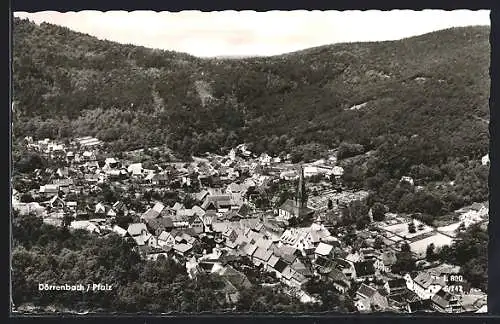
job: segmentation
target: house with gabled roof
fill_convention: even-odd
[[[356,292],[355,303],[356,308],[361,312],[365,312],[374,310],[378,311],[386,309],[389,305],[386,297],[381,294],[378,290],[363,283]]]
[[[274,254],[273,253],[267,262],[267,271],[274,272],[277,276],[279,279],[281,276],[282,271],[286,268],[288,264],[282,259]]]
[[[124,237],[127,235],[128,235],[128,231],[117,225],[115,225],[112,227],[112,231],[119,235],[119,236]]]
[[[235,241],[238,236],[237,232],[232,228],[231,227],[227,227],[222,233],[222,237],[225,238],[226,241]]]
[[[288,264],[293,264],[293,262],[297,259],[300,254],[299,250],[292,247],[283,245],[281,246],[272,245],[271,248],[272,249],[274,254],[279,257],[285,262]]]
[[[242,218],[238,211],[234,210],[231,210],[227,212],[220,218],[222,219],[229,222],[235,222],[241,220]]]
[[[335,267],[341,271],[345,276],[351,280],[355,280],[357,278],[356,275],[356,270],[353,262],[340,258],[335,258],[334,261]]]
[[[142,165],[142,163],[133,163],[135,164],[130,164],[127,169],[128,173],[129,173],[134,176],[138,176],[142,175],[143,170]]]
[[[161,202],[157,202],[152,208],[148,209],[145,213],[141,215],[141,220],[145,222],[148,222],[149,220],[159,218],[162,212],[165,207]]]
[[[235,287],[240,288],[249,288],[253,285],[251,283],[248,279],[246,275],[239,271],[228,265],[227,265],[219,271],[219,275],[223,277],[225,279],[231,282]]]
[[[173,249],[175,253],[181,256],[187,256],[192,249],[193,247],[191,244],[187,243],[177,243],[173,245]]]
[[[192,216],[188,217],[189,228],[191,228],[198,234],[204,233],[205,231],[204,225],[203,221],[200,216],[199,216],[195,214]]]
[[[432,276],[429,272],[422,271],[413,278],[410,274],[406,274],[404,277],[406,281],[408,289],[413,291],[422,299],[427,299],[431,298],[434,294],[443,288],[446,284],[444,278],[436,278]]]
[[[250,257],[254,254],[258,247],[257,245],[250,243],[248,244],[247,244],[243,247],[243,251],[246,255]]]
[[[50,208],[55,209],[63,209],[66,207],[66,203],[63,199],[58,196],[60,195],[54,195],[47,203]]]
[[[316,258],[319,256],[326,258],[330,258],[333,257],[333,246],[325,243],[319,243],[314,252]]]
[[[440,312],[453,313],[462,312],[463,310],[459,300],[458,296],[445,291],[441,289],[435,293],[431,298],[432,306],[436,311]]]
[[[125,204],[121,201],[116,201],[112,206],[112,207],[116,212],[121,211],[125,211],[126,209],[126,208]]]
[[[94,212],[95,214],[99,214],[104,215],[106,212],[106,207],[104,203],[100,202],[96,204]]]
[[[141,235],[144,233],[148,233],[148,231],[146,225],[143,223],[132,223],[131,225],[130,223],[127,229],[128,234],[132,237]]]
[[[266,266],[269,260],[273,254],[273,252],[257,245],[257,248],[251,257],[252,257],[252,262],[257,266],[263,265]]]
[[[416,302],[422,300],[414,292],[405,287],[403,289],[395,291],[397,292],[390,293],[387,297],[390,309],[393,309],[400,312],[403,311],[410,313],[412,312],[411,305]]]
[[[300,273],[292,268],[291,266],[287,266],[282,272],[281,280],[287,285],[291,287],[297,287],[299,288],[303,286],[308,280],[305,276]]]
[[[196,205],[191,208],[191,209],[194,213],[195,214],[199,216],[199,217],[203,217],[206,213],[205,210],[204,210],[199,206]]]
[[[333,282],[335,289],[341,293],[346,293],[351,287],[351,282],[343,272],[335,268],[334,268],[329,271],[327,275],[326,274],[327,279]]]
[[[230,210],[231,208],[236,206],[232,199],[231,195],[209,195],[211,196],[207,196],[202,205],[201,208],[205,210],[205,211],[212,210],[216,211],[217,212],[226,212]]]
[[[309,262],[303,262],[306,260],[299,258],[297,258],[290,266],[296,271],[300,273],[306,277],[311,277],[315,274],[314,273],[311,269]]]
[[[381,272],[386,273],[390,273],[391,271],[392,266],[396,263],[397,260],[395,251],[391,250],[387,250],[380,254],[376,259],[374,265],[375,269]]]
[[[406,280],[403,278],[393,278],[395,279],[390,279],[384,284],[384,288],[385,288],[389,295],[392,295],[400,293],[401,291],[405,291],[407,288],[406,284]]]
[[[164,231],[162,231],[160,235],[159,235],[157,239],[158,241],[158,245],[161,246],[172,246],[176,243],[174,235],[170,232]]]
[[[178,202],[177,202],[170,208],[173,210],[177,212],[177,211],[185,209],[185,207],[182,203]]]
[[[154,174],[150,177],[149,181],[154,185],[159,185],[164,186],[168,184],[170,179],[169,178],[168,174],[164,173],[157,173],[159,174]]]
[[[210,193],[206,190],[203,190],[195,194],[195,200],[200,201],[198,202],[204,201],[209,194]]]
[[[169,217],[159,217],[157,218],[149,219],[146,224],[148,228],[153,234],[158,235],[164,231],[170,232],[173,228],[174,228],[172,219]]]
[[[47,197],[59,194],[60,189],[59,186],[59,185],[48,184],[46,185],[40,186],[39,193],[42,196]]]

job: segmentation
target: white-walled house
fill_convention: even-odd
[[[432,275],[427,272],[421,272],[414,278],[411,277],[410,274],[405,274],[404,279],[406,280],[407,288],[411,290],[417,294],[420,298],[424,300],[429,299],[443,287],[444,284],[432,277]]]

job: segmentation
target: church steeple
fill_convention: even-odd
[[[302,208],[306,207],[307,199],[305,183],[304,178],[304,172],[303,167],[301,164],[299,167],[299,181],[297,189],[296,198],[296,203],[298,207]]]

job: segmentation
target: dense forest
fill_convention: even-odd
[[[397,41],[329,45],[279,56],[237,59],[201,59],[185,54],[120,44],[102,40],[58,26],[44,23],[40,25],[16,18],[13,27],[13,79],[15,107],[15,137],[27,136],[61,138],[78,135],[92,135],[113,143],[115,149],[119,150],[167,144],[177,152],[192,153],[220,150],[241,142],[250,142],[255,152],[307,151],[312,145],[315,152],[344,142],[362,144],[366,150],[376,148],[393,136],[404,138],[417,136],[428,145],[421,159],[438,161],[445,157],[478,157],[487,152],[488,134],[489,54],[488,27],[455,28]],[[420,143],[406,142],[408,152],[423,148]]]
[[[311,283],[306,289],[320,300],[321,304],[302,304],[299,300],[271,287],[262,287],[256,284],[250,288],[240,288],[239,293],[239,300],[231,302],[227,300],[223,280],[217,275],[198,275],[195,280],[189,278],[184,266],[170,259],[160,258],[156,261],[148,261],[142,260],[131,244],[113,233],[103,237],[98,237],[82,230],[73,231],[44,224],[40,218],[30,215],[20,216],[15,212],[12,229],[14,238],[12,256],[12,302],[17,306],[27,303],[41,307],[53,306],[58,309],[79,312],[83,311],[132,313],[141,312],[167,313],[220,312],[235,310],[241,312],[306,312],[319,311],[342,312],[352,310],[352,305],[347,303],[341,295],[335,291],[331,282],[322,281]],[[39,283],[59,285],[66,283],[76,284],[99,283],[111,285],[113,289],[109,291],[83,292],[79,291],[38,291]]]
[[[110,149],[116,152],[136,148],[166,145],[181,157],[206,152],[219,152],[245,141],[255,153],[292,153],[292,162],[306,161],[321,157],[328,149],[337,148],[340,161],[345,170],[343,181],[352,188],[369,188],[372,192],[371,203],[384,203],[390,210],[418,214],[423,221],[429,222],[467,204],[488,200],[488,168],[481,165],[480,158],[488,152],[489,88],[489,27],[454,28],[396,41],[328,45],[278,56],[236,59],[202,59],[185,54],[105,41],[58,26],[44,23],[40,25],[15,18],[13,33],[14,139],[26,136],[60,138],[89,134],[110,143]],[[417,186],[423,186],[425,190],[399,185],[399,179],[405,175],[413,177]]]

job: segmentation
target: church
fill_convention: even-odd
[[[314,210],[307,207],[307,201],[306,188],[304,178],[304,171],[302,165],[299,168],[299,181],[296,192],[295,199],[288,199],[279,207],[278,212],[278,216],[282,219],[287,221],[293,218],[300,219],[305,219],[312,216],[314,214]]]

